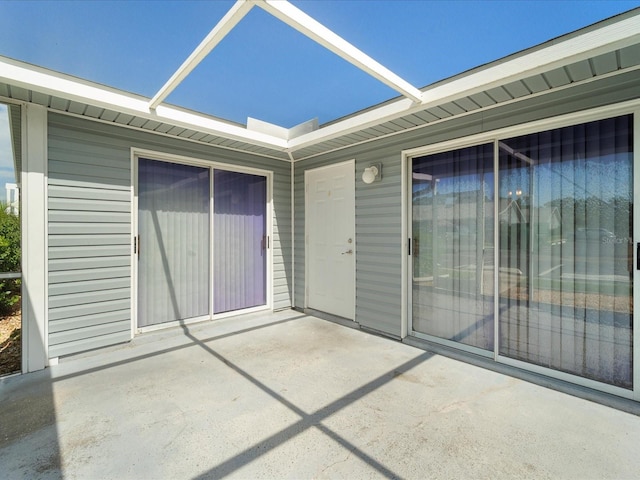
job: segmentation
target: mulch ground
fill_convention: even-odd
[[[548,304],[555,305],[573,306],[577,308],[626,313],[633,313],[633,301],[632,297],[623,295],[618,296],[602,294],[592,294],[577,292],[565,292],[535,289],[531,301]],[[507,298],[526,301],[529,296],[528,288],[516,286],[511,288],[502,294],[500,298]]]
[[[17,311],[14,315],[0,317],[0,376],[21,371],[21,313]]]

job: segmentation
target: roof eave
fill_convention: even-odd
[[[206,133],[282,151],[288,147],[286,140],[260,132],[257,132],[201,114],[166,105],[160,105],[154,110],[149,108],[149,99],[143,97],[109,88],[87,81],[83,81],[61,73],[55,72],[4,57],[0,57],[0,81],[44,94],[55,96],[93,106],[112,110],[185,128],[194,129]]]
[[[478,70],[472,70],[465,75],[454,77],[451,81],[439,83],[433,86],[423,89],[423,101],[417,104],[404,98],[389,101],[338,121],[322,126],[317,130],[290,140],[289,147],[292,152],[329,140],[436,106],[502,85],[519,80],[601,54],[635,44],[640,42],[640,10],[636,10],[627,17],[612,23],[608,23],[598,28],[587,28],[583,34],[572,33],[554,40],[551,44],[543,48],[533,47],[505,60],[498,60],[489,64]]]

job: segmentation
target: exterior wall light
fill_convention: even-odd
[[[382,164],[374,164],[364,169],[364,171],[362,175],[362,179],[365,184],[370,184],[374,182],[380,181],[382,177],[381,173],[382,169]]]

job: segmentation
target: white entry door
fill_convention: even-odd
[[[350,161],[330,166],[306,171],[305,176],[306,200],[307,291],[307,307],[353,320],[355,319],[355,161]]]

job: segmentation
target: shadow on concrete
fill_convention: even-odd
[[[10,478],[64,478],[54,396],[54,384],[58,382],[120,366],[195,346],[200,348],[294,413],[299,419],[270,436],[239,452],[197,476],[196,478],[221,478],[231,474],[310,429],[321,432],[333,441],[386,478],[400,478],[400,475],[324,424],[323,421],[392,381],[398,376],[408,372],[434,355],[426,352],[396,367],[313,412],[305,411],[210,346],[210,342],[312,317],[303,314],[284,319],[201,339],[194,334],[186,324],[182,326],[184,336],[190,340],[175,346],[63,375],[50,376],[50,368],[27,375],[5,378],[0,381],[0,405],[0,461],[2,473]]]
[[[0,378],[0,478],[28,478],[57,479],[63,478],[63,473],[52,378],[49,368],[24,375],[14,375]],[[22,299],[28,304],[29,298]]]
[[[285,428],[198,476],[197,479],[220,478],[229,475],[309,429],[314,428],[323,433],[374,469],[381,475],[387,478],[400,478],[400,476],[341,436],[323,424],[322,421],[359,400],[390,382],[398,376],[408,372],[434,355],[426,352],[400,365],[362,386],[350,392],[322,408],[310,413],[306,412],[229,360],[192,334],[187,325],[183,325],[184,335],[228,367],[293,412],[301,418],[297,422]]]
[[[207,343],[231,337],[274,326],[287,323],[309,317],[306,315],[296,315],[296,316],[243,329],[219,335],[206,338],[201,340],[191,335],[185,335],[193,341],[170,347],[161,349],[142,355],[137,355],[132,357],[98,366],[67,374],[58,376],[52,379],[53,382],[61,381],[76,377],[94,373],[112,368],[130,364],[137,361],[141,361],[146,359],[189,348],[196,344]]]
[[[23,376],[1,379],[0,384],[0,403],[1,407],[0,418],[0,476],[4,478],[33,478],[35,473],[40,478],[58,479],[63,477],[52,384],[48,369]]]

